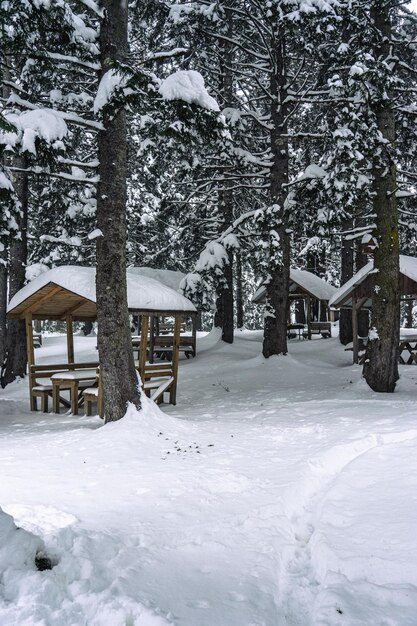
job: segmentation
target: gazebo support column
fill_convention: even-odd
[[[192,332],[193,346],[193,355],[195,358],[196,354],[196,345],[197,325],[197,315],[191,315]]]
[[[354,296],[352,299],[352,321],[353,343],[353,363],[357,364],[359,361],[359,311],[360,311],[368,298],[365,297],[358,299]]]
[[[74,358],[74,351],[73,328],[73,319],[71,315],[66,315],[66,323],[67,345],[67,355],[68,363],[74,363],[75,359]]]
[[[142,385],[144,381],[145,368],[147,357],[148,330],[149,326],[149,319],[148,315],[143,314],[141,317],[141,336],[139,354],[139,372],[141,379]]]
[[[150,325],[150,329],[149,350],[149,362],[151,363],[155,362],[153,357],[154,353],[155,333],[155,316],[151,316]]]
[[[175,316],[174,331],[173,344],[172,353],[172,369],[174,381],[171,387],[170,394],[170,403],[174,405],[176,404],[176,399],[177,383],[178,375],[179,353],[181,323],[182,318],[180,314]]]
[[[358,363],[359,348],[358,331],[358,317],[357,302],[356,298],[352,298],[352,322],[353,344],[353,363],[356,364]]]
[[[25,323],[26,335],[27,349],[28,371],[29,388],[30,402],[30,408],[33,412],[37,410],[37,402],[36,397],[32,395],[32,379],[31,366],[34,365],[35,359],[34,355],[33,334],[32,317],[32,313],[27,313],[25,316]]]
[[[309,296],[306,296],[306,321],[308,330],[307,331],[307,335],[309,340],[311,340],[312,336],[311,335],[311,300]]]

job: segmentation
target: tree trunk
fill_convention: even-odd
[[[6,356],[7,326],[6,318],[7,306],[7,250],[3,249],[0,253],[0,364],[2,367]]]
[[[380,155],[376,155],[373,171],[373,211],[376,217],[376,228],[373,234],[377,241],[378,245],[374,252],[375,282],[372,298],[371,335],[367,345],[366,360],[364,367],[364,376],[369,386],[376,392],[393,392],[398,378],[400,298],[399,289],[399,248],[397,203],[395,194],[396,186],[396,168],[391,153],[395,140],[395,121],[392,100],[381,98],[374,110],[378,127],[387,144],[380,145]],[[375,27],[375,31],[381,34],[379,42],[375,47],[374,56],[383,62],[392,55],[390,43],[391,29],[388,2],[375,2],[371,10],[371,19]]]
[[[239,250],[236,255],[236,312],[237,328],[242,329],[244,325],[243,289],[242,266],[241,252]]]
[[[224,283],[220,284],[217,294],[216,307],[215,326],[222,328],[222,340],[228,343],[233,343],[234,335],[234,305],[233,282],[233,254],[230,250],[228,253],[228,264],[224,266],[223,273]],[[233,209],[232,204],[233,199],[232,194],[229,190],[223,190],[219,192],[219,206],[222,217],[222,229],[226,230],[232,222]]]
[[[223,271],[224,279],[225,283],[220,287],[216,304],[219,308],[219,312],[216,326],[222,327],[222,340],[228,343],[233,343],[234,337],[234,305],[233,282],[233,253],[229,251],[228,256],[229,261]],[[229,107],[233,106],[234,97],[233,90],[233,43],[228,40],[221,40],[220,69],[220,81],[219,90],[222,107]],[[223,232],[233,223],[233,191],[229,189],[227,182],[222,182],[218,192],[218,202],[220,218],[220,227]],[[225,9],[226,19],[228,26],[227,35],[231,41],[233,36],[233,17],[229,9]]]
[[[27,248],[28,204],[29,191],[28,186],[28,174],[20,173],[14,176],[14,188],[20,203],[20,213],[17,219],[20,238],[12,240],[10,245],[9,266],[9,300],[25,285],[25,273],[27,262]],[[1,385],[4,387],[19,377],[23,378],[26,373],[27,357],[26,333],[24,320],[9,320],[7,326],[7,351],[1,374]],[[15,157],[14,164],[22,168],[26,168],[26,160]]]
[[[354,263],[353,244],[352,240],[347,239],[343,236],[342,240],[341,253],[341,273],[340,278],[342,286],[353,276],[354,270]],[[339,326],[339,339],[342,344],[345,345],[353,341],[352,322],[352,313],[350,309],[340,309]],[[342,230],[347,231],[352,228],[352,220],[346,220],[342,225]]]
[[[369,332],[369,310],[361,308],[358,312],[358,335],[361,337],[367,337]],[[355,256],[356,264],[355,271],[357,272],[367,264],[368,260],[367,256],[363,253],[361,244],[360,244],[359,240],[356,240],[356,244]]]
[[[273,98],[271,102],[271,141],[272,165],[270,177],[270,198],[271,206],[267,216],[268,221],[266,225],[269,242],[268,275],[266,286],[266,297],[263,354],[265,358],[275,355],[287,353],[287,323],[289,311],[290,247],[290,240],[288,232],[288,218],[285,206],[286,194],[284,185],[288,182],[288,139],[283,135],[287,133],[286,75],[285,68],[285,41],[284,34],[279,31],[275,33],[271,48],[274,56],[274,70],[271,76],[270,88]]]
[[[97,224],[104,236],[97,238],[97,268],[96,285],[99,357],[103,391],[105,422],[118,420],[124,416],[129,402],[140,408],[140,398],[132,348],[127,300],[126,271],[126,186],[127,163],[126,115],[123,108],[112,115],[106,115],[103,121],[105,129],[98,133],[99,172],[100,181],[97,192]],[[101,25],[99,42],[103,76],[118,60],[123,60],[127,52],[127,3],[119,0],[102,0],[104,15]]]

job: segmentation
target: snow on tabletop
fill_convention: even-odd
[[[329,306],[336,306],[343,301],[352,288],[362,283],[369,274],[377,272],[374,268],[374,263],[373,259],[362,268],[348,281],[339,288],[330,299]],[[415,257],[400,255],[400,272],[412,280],[417,281],[417,257]]]
[[[194,70],[181,70],[174,73],[164,80],[158,89],[164,100],[182,100],[191,104],[196,104],[208,110],[216,112],[220,110],[217,102],[207,91],[202,75],[198,72]]]
[[[196,311],[194,305],[186,298],[169,287],[154,279],[128,270],[127,277],[128,305],[131,310],[137,309],[165,311]],[[20,290],[9,302],[8,311],[12,310],[22,302],[43,287],[50,283],[54,283],[93,302],[96,300],[95,277],[95,269],[90,267],[68,266],[60,266],[42,273]]]

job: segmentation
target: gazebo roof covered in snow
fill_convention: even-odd
[[[186,275],[179,271],[174,270],[156,269],[143,266],[138,267],[129,267],[128,270],[131,274],[152,278],[178,292],[180,292],[180,284]]]
[[[85,321],[94,321],[96,317],[96,302],[95,269],[90,267],[68,266],[60,266],[47,271],[41,274],[24,287],[13,297],[8,306],[8,317],[12,319],[22,319],[27,314],[32,314],[34,319],[45,319],[58,320],[65,319],[69,314],[74,320]],[[196,310],[192,302],[164,283],[136,270],[148,268],[132,268],[127,271],[127,290],[129,311],[133,313],[162,313],[166,314],[185,313],[195,313]]]
[[[307,296],[323,301],[328,301],[336,291],[336,288],[314,274],[305,270],[290,269],[290,298],[295,299]],[[263,282],[258,288],[252,298],[253,303],[260,304],[265,302],[266,291],[266,287]]]
[[[362,299],[363,302],[361,306],[369,308],[372,303],[372,293],[374,288],[375,278],[378,270],[374,269],[374,261],[372,259],[349,280],[336,291],[329,302],[329,306],[333,308],[351,308],[353,299]],[[400,255],[400,276],[399,278],[401,295],[413,296],[417,297],[417,258],[403,255]]]

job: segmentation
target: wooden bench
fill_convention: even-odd
[[[160,363],[156,364],[146,363],[145,368],[144,380],[142,382],[142,386],[145,393],[151,399],[159,404],[163,401],[163,395],[166,391],[170,393],[170,402],[175,403],[175,380],[172,363]],[[86,416],[91,416],[93,403],[97,405],[97,414],[103,418],[104,414],[103,410],[102,391],[101,380],[99,374],[99,370],[97,370],[97,386],[93,387],[89,387],[83,391],[84,403],[84,412]]]
[[[323,322],[310,322],[310,331],[311,335],[320,335],[324,338],[331,338],[331,322],[321,321]],[[305,331],[303,334],[304,337],[308,336],[308,331]]]
[[[34,348],[38,348],[42,346],[42,335],[37,333],[36,335],[34,332],[33,337],[33,344]]]
[[[160,357],[168,360],[172,360],[173,335],[159,335],[154,337],[153,354]],[[196,353],[196,346],[194,337],[190,336],[180,336],[179,352],[185,353],[186,358],[195,357]]]
[[[57,364],[31,365],[29,371],[29,385],[30,405],[31,411],[37,411],[37,398],[41,398],[41,410],[48,413],[48,408],[49,398],[53,396],[53,385],[51,378],[54,374],[72,371],[76,369],[88,369],[97,367],[97,363],[83,363],[79,364],[73,363],[68,364]],[[60,396],[58,401],[67,408],[71,406],[70,402]],[[49,381],[44,383],[38,381],[38,379],[49,379]],[[65,388],[70,390],[70,384]]]
[[[96,375],[96,383],[94,387],[89,387],[83,390],[84,404],[84,413],[87,417],[92,415],[92,408],[93,404],[97,404],[97,414],[103,419],[102,393],[101,386],[101,380],[99,374],[99,368],[97,368]]]
[[[170,361],[169,363],[160,363],[156,364],[146,363],[145,368],[144,379],[142,383],[145,394],[157,403],[162,403],[164,391],[170,392],[170,401],[175,401],[173,391],[175,380],[173,369],[173,365]]]

